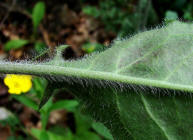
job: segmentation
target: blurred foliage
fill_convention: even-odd
[[[167,24],[178,19],[178,14],[176,12],[168,10],[165,15],[165,23]]]
[[[156,14],[153,8],[150,0],[142,0],[138,2],[133,0],[114,0],[112,1],[106,0],[102,1],[99,1],[99,5],[95,6],[88,5],[83,8],[83,12],[96,18],[98,18],[104,23],[105,27],[108,31],[111,31],[119,34],[119,36],[125,36],[132,33],[144,28],[147,24],[147,20],[150,19],[149,21],[152,23],[156,23],[157,19]],[[150,16],[149,16],[151,13],[151,19]]]
[[[28,40],[18,39],[16,40],[11,40],[6,43],[4,49],[6,51],[10,51],[12,49],[18,49],[24,46],[28,43]]]
[[[36,4],[33,9],[32,16],[32,18],[34,30],[35,32],[38,26],[42,20],[44,16],[45,12],[45,4],[43,2],[40,2],[36,3]]]
[[[39,41],[35,42],[34,48],[36,52],[42,52],[46,50],[46,46],[45,43],[41,42],[37,42]]]
[[[25,128],[23,127],[21,123],[17,117],[18,116],[13,114],[9,115],[6,119],[0,121],[0,124],[3,126],[9,125],[12,129],[12,136],[16,135],[14,134],[17,129],[22,129],[28,135],[30,135],[26,138],[31,138],[31,135],[32,136],[39,140],[44,140],[42,139],[51,140],[87,140],[85,139],[99,140],[101,139],[99,135],[94,132],[91,131],[92,128],[97,132],[108,139],[113,137],[111,135],[104,125],[101,124],[99,127],[95,126],[96,127],[91,127],[94,122],[87,116],[83,116],[79,111],[78,105],[79,103],[75,100],[62,100],[54,102],[51,98],[44,106],[40,111],[39,109],[40,112],[42,127],[41,129],[33,128],[29,131]],[[28,107],[36,111],[38,111],[38,105],[41,99],[45,91],[46,93],[47,81],[44,79],[38,78],[34,78],[33,81],[33,85],[34,85],[30,92],[26,94],[16,95],[11,95],[12,98],[18,101]],[[62,110],[60,109],[64,109],[69,112],[73,112],[75,117],[76,127],[76,131],[74,134],[69,128],[65,128],[62,126],[54,125],[56,126],[50,127],[47,131],[47,125],[49,117],[51,112],[57,110]],[[18,140],[19,139],[24,139],[24,138],[20,136],[21,137],[9,137],[8,139]]]
[[[101,20],[104,23],[105,27],[108,31],[112,31],[116,33],[120,36],[126,36],[129,34],[142,30],[146,27],[150,27],[155,25],[162,21],[163,21],[164,18],[171,20],[178,18],[178,14],[180,15],[180,19],[184,18],[186,20],[190,20],[190,22],[193,18],[193,1],[183,0],[176,0],[172,1],[168,0],[158,0],[154,1],[150,0],[115,0],[111,1],[107,0],[99,0],[97,5],[93,5],[89,4],[83,7],[83,9],[82,9],[85,14],[89,15]],[[83,1],[90,3],[87,0]]]
[[[184,9],[184,13],[183,18],[187,20],[192,21],[193,19],[193,4],[187,5],[187,8]]]
[[[87,53],[92,53],[92,52],[104,50],[104,45],[97,43],[91,43],[89,42],[82,45],[83,52],[84,51]]]

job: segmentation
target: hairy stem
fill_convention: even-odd
[[[0,63],[0,72],[8,74],[14,73],[23,74],[28,74],[42,76],[47,76],[45,75],[52,76],[70,76],[80,78],[87,78],[99,80],[104,80],[118,82],[132,84],[140,85],[163,88],[177,90],[191,92],[193,91],[193,87],[192,86],[176,84],[171,83],[163,81],[154,80],[141,78],[127,76],[106,72],[97,71],[89,70],[74,68],[67,67],[55,66],[43,64],[26,64],[20,63],[2,62],[4,63]]]

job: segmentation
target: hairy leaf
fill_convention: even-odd
[[[190,23],[184,23],[176,21],[164,27],[140,33],[127,39],[120,40],[116,40],[109,49],[99,53],[95,53],[80,60],[72,61],[64,61],[62,58],[62,49],[58,49],[56,57],[48,62],[42,63],[19,62],[21,63],[0,62],[0,71],[3,73],[15,73],[30,74],[47,77],[55,89],[61,87],[75,95],[80,100],[83,105],[83,110],[92,116],[95,120],[103,123],[111,132],[114,138],[119,140],[138,139],[138,140],[145,139],[149,140],[152,139],[170,140],[193,139],[193,108],[192,110],[193,103],[192,99],[193,85],[193,64],[192,60],[193,56],[193,25]],[[50,95],[50,94],[45,95],[44,103]],[[66,49],[66,46],[61,47]]]

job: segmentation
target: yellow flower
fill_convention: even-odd
[[[31,89],[32,85],[32,80],[31,82],[32,76],[28,75],[19,75],[11,74],[7,74],[5,78],[4,79],[5,86],[6,84],[9,88],[8,92],[11,94],[19,94],[27,92]]]

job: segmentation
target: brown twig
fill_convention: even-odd
[[[51,46],[53,46],[51,42],[50,43],[50,38],[48,34],[47,29],[46,31],[41,23],[39,26],[39,28],[43,36],[44,40],[46,44],[51,50],[51,52],[53,47]]]

